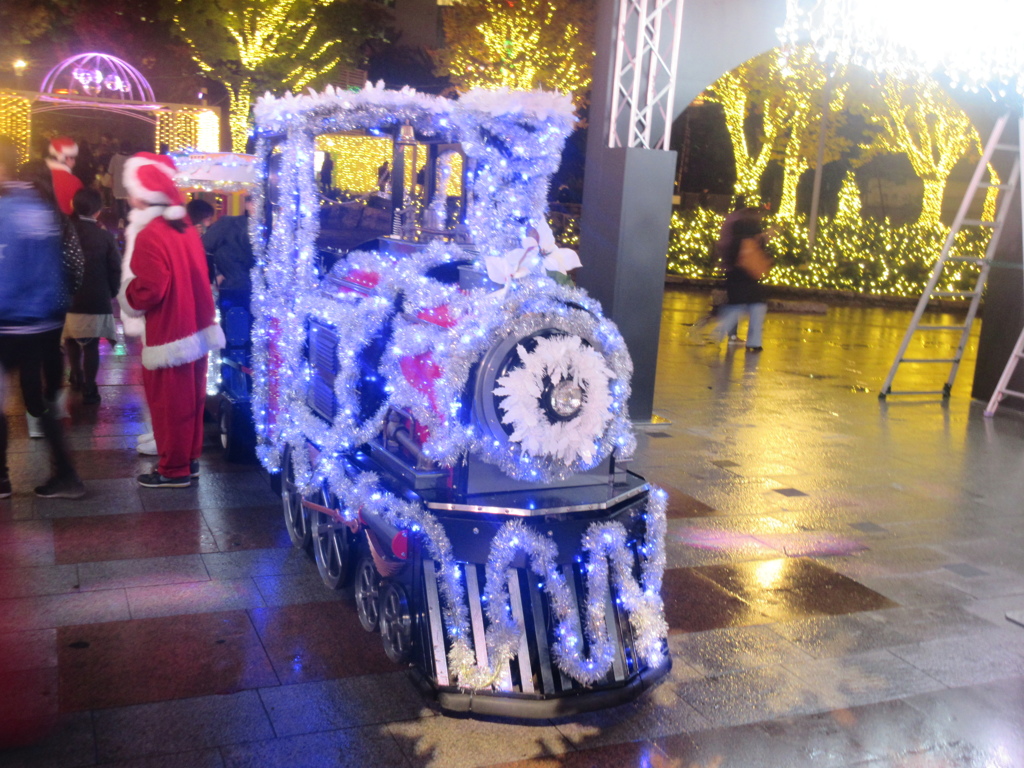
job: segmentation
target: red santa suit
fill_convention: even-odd
[[[69,161],[73,163],[78,154],[78,146],[72,139],[65,137],[57,137],[51,140],[49,147],[50,158],[46,161],[51,173],[55,196],[58,206],[63,213],[70,216],[73,212],[73,197],[78,190],[83,188],[83,184],[72,172]]]
[[[207,352],[224,347],[224,335],[216,319],[204,248],[194,227],[187,223],[181,198],[173,183],[174,166],[169,157],[140,152],[125,164],[124,181],[131,197],[150,204],[148,208],[131,210],[123,264],[126,268],[119,297],[127,328],[144,317],[142,364],[144,386],[160,458],[156,472],[166,478],[189,478],[191,462],[201,455],[206,387]]]

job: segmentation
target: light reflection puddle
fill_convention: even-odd
[[[751,548],[766,554],[783,552],[790,557],[819,556],[842,556],[864,551],[869,548],[857,540],[834,534],[815,532],[800,532],[784,534],[760,534],[756,536],[736,531],[689,528],[674,535],[680,542],[698,549],[718,551],[742,551],[749,553]]]

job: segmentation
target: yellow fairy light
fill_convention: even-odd
[[[180,108],[172,111],[158,112],[155,136],[155,145],[157,149],[165,143],[171,151],[192,150],[207,152],[219,151],[219,117],[211,110],[203,108]]]
[[[562,0],[558,4],[539,0],[517,0],[510,2],[487,0],[467,0],[451,7],[445,15],[445,31],[449,46],[439,53],[450,76],[460,89],[467,90],[474,87],[502,87],[514,90],[525,90],[541,87],[580,95],[590,85],[593,54],[589,6],[579,0]]]
[[[0,135],[8,135],[17,145],[19,156],[19,162],[26,162],[30,156],[31,116],[31,104],[30,100],[16,93],[0,90]]]

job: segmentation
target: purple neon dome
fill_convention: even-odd
[[[155,97],[151,87],[143,75],[136,69],[122,60],[107,54],[93,52],[80,54],[65,59],[48,72],[40,88],[41,93],[54,95],[63,99],[74,95],[134,102],[154,102]]]

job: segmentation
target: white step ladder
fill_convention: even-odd
[[[1024,329],[1022,329],[997,385],[984,412],[984,416],[993,417],[1001,401],[1006,397],[1014,397],[1024,399],[1024,392],[1009,389],[1008,384],[1016,369],[1018,362],[1024,355]]]
[[[1020,179],[1024,143],[1021,138],[1024,127],[1024,118],[1017,117],[1017,135],[1014,144],[1002,139],[1012,114],[1008,113],[998,119],[986,144],[925,289],[917,305],[896,357],[880,390],[879,398],[884,399],[890,395],[939,395],[948,398],[970,335],[970,331],[977,314],[992,261]],[[892,390],[892,383],[902,363],[951,365],[948,376],[942,390]],[[951,358],[915,358],[905,356],[915,333],[960,330],[960,337],[956,351]],[[946,325],[921,325],[921,319],[930,301],[939,298],[969,298],[970,302],[964,324]],[[992,233],[984,257],[950,255],[958,233],[967,226],[991,227]],[[960,264],[976,264],[981,268],[971,291],[940,291],[936,289],[949,262]],[[968,211],[978,196],[979,190],[983,194],[994,187],[1000,190],[997,212],[994,221],[967,218]],[[1003,184],[993,184],[982,181],[993,158],[998,153],[1013,153],[1012,167]]]

